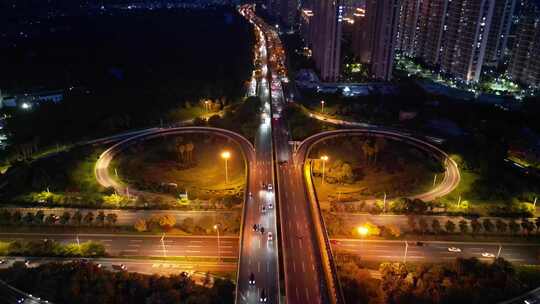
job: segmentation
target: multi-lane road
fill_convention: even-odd
[[[257,93],[263,104],[259,127],[256,132],[255,145],[255,161],[250,163],[248,191],[249,195],[244,206],[244,214],[239,265],[237,283],[236,303],[257,303],[264,297],[266,303],[279,303],[279,265],[278,257],[276,211],[275,192],[273,176],[272,131],[270,124],[271,110],[270,112],[268,79],[264,75],[257,85]],[[267,53],[265,36],[254,23],[260,46],[256,55],[260,60],[263,71],[267,71]],[[255,282],[250,282],[253,277]],[[256,224],[258,228],[254,229]]]
[[[232,236],[221,236],[218,248],[217,238],[213,236],[190,236],[160,235],[107,234],[75,234],[25,233],[0,233],[0,239],[8,241],[17,240],[42,240],[46,239],[53,240],[63,243],[74,243],[79,242],[94,241],[102,243],[109,254],[116,256],[133,256],[166,257],[174,256],[185,257],[206,257],[236,259],[238,256],[238,237]]]

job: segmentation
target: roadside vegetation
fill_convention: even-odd
[[[15,241],[8,242],[0,241],[0,256],[13,256],[36,257],[101,257],[106,256],[106,252],[105,248],[101,243],[89,241],[78,244],[76,243],[63,244],[52,240]]]
[[[375,218],[358,221],[348,219],[340,213],[323,212],[324,217],[329,236],[333,238],[362,238],[366,237],[376,239],[382,238],[387,239],[461,240],[466,241],[470,240],[479,241],[500,241],[504,240],[511,241],[525,241],[538,242],[540,235],[540,218],[530,219],[479,218],[422,216],[413,212],[407,215],[405,222],[399,221],[382,224],[375,223]],[[367,231],[366,235],[359,234],[359,227],[365,227]]]
[[[451,262],[435,264],[425,264],[381,263],[376,270],[369,270],[363,262],[357,256],[345,254],[338,254],[336,258],[338,273],[346,302],[351,303],[387,304],[394,303],[464,303],[487,304],[495,303],[512,298],[536,287],[540,282],[540,271],[526,266],[515,266],[503,259],[497,259],[492,263],[483,263],[474,258],[466,259],[457,259]]]
[[[76,147],[34,160],[22,160],[14,163],[2,177],[6,183],[1,195],[3,205],[12,204],[35,205],[43,204],[61,206],[79,206],[98,207],[104,204],[102,197],[110,193],[96,182],[93,165],[104,148],[91,146]]]
[[[16,262],[12,267],[0,270],[0,278],[9,284],[25,292],[42,298],[54,303],[109,303],[113,304],[130,303],[136,304],[157,303],[226,304],[234,304],[234,296],[235,284],[229,279],[216,278],[212,281],[207,279],[202,285],[195,284],[194,280],[185,273],[167,276],[147,275],[122,271],[117,272],[104,269],[92,263],[75,262],[65,263],[50,263],[27,269],[23,262]]]
[[[24,209],[16,210],[4,209],[0,211],[0,228],[5,232],[44,232],[57,233],[72,232],[74,228],[80,233],[109,233],[163,233],[178,235],[216,235],[216,224],[223,235],[238,235],[240,228],[240,214],[235,212],[224,215],[220,214],[197,217],[183,217],[180,221],[172,214],[154,214],[147,218],[141,217],[130,223],[118,223],[118,217],[116,213],[107,213],[103,211],[65,211],[58,214],[50,213],[45,214],[43,210],[25,212]]]

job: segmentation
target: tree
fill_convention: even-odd
[[[447,220],[447,222],[445,224],[445,229],[447,232],[448,233],[454,233],[456,228],[456,225],[451,220]]]
[[[10,224],[12,219],[11,214],[9,211],[4,209],[0,211],[0,223],[3,224]]]
[[[468,232],[468,230],[469,226],[467,221],[466,220],[463,220],[459,221],[459,228],[461,233],[464,234]]]
[[[425,218],[420,218],[418,225],[419,223],[419,229],[422,234],[423,234],[428,231],[428,224]]]
[[[482,225],[484,229],[485,232],[488,233],[492,232],[494,230],[495,226],[491,220],[489,219],[484,219],[482,223]]]
[[[60,218],[60,222],[62,225],[66,225],[68,224],[71,217],[71,214],[67,211],[65,211]]]
[[[435,234],[439,234],[442,230],[441,224],[440,223],[438,219],[433,219],[431,226],[432,226],[432,229]]]
[[[471,226],[473,234],[475,234],[479,233],[482,227],[481,223],[476,218],[471,221]]]
[[[83,220],[87,225],[91,225],[94,219],[94,215],[93,212],[87,212],[84,217]]]
[[[58,220],[55,214],[49,214],[45,219],[45,224],[50,225],[54,225]]]
[[[526,218],[522,220],[521,224],[522,230],[526,232],[528,236],[529,235],[530,235],[534,229],[534,224],[527,219]]]
[[[508,226],[506,222],[500,219],[497,219],[495,224],[497,232],[500,233],[505,233],[507,230]]]
[[[107,224],[111,226],[115,224],[116,224],[118,216],[116,215],[118,214],[113,213],[109,213],[108,215],[107,213],[106,220]]]
[[[134,224],[134,228],[139,232],[142,232],[147,231],[148,227],[147,226],[146,220],[140,218],[136,220]]]
[[[28,225],[30,225],[34,223],[35,222],[34,218],[35,218],[34,214],[30,212],[27,212],[25,216],[23,218],[23,222]]]
[[[514,220],[513,219],[509,222],[508,227],[509,229],[512,234],[516,234],[518,233],[520,229],[520,225]]]
[[[401,234],[401,231],[398,226],[397,226],[393,224],[389,224],[391,225],[386,226],[386,228],[390,236],[398,238]]]
[[[407,217],[407,223],[412,232],[417,230],[417,223],[414,216],[410,215],[408,216]]]
[[[16,210],[12,215],[12,222],[13,224],[17,224],[21,222],[22,216],[21,212],[18,210]]]
[[[38,210],[35,215],[34,219],[35,223],[39,225],[43,223],[44,221],[45,214],[44,213],[42,210]]]
[[[159,219],[159,225],[164,229],[171,229],[176,223],[176,219],[174,215],[167,214],[162,216]]]
[[[73,214],[72,220],[75,225],[80,225],[82,220],[82,215],[80,211],[78,209],[76,212],[75,210],[74,216]]]
[[[104,211],[99,211],[97,217],[96,216],[96,221],[98,225],[103,226],[105,221],[105,215]]]

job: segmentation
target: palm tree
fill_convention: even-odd
[[[96,221],[98,224],[99,225],[104,225],[105,219],[105,213],[103,211],[99,211],[97,217],[96,216]]]
[[[67,211],[65,211],[60,218],[60,222],[62,225],[66,225],[68,224],[71,217],[71,214]]]
[[[445,228],[448,233],[454,233],[455,229],[456,229],[456,225],[452,221],[448,220],[445,225]]]
[[[81,212],[77,210],[74,214],[72,218],[72,220],[76,225],[80,225],[82,220],[82,216]]]
[[[485,232],[488,233],[492,232],[494,228],[494,226],[493,222],[489,219],[484,219],[482,223],[483,227]]]
[[[468,232],[468,230],[469,226],[467,221],[465,220],[461,220],[459,223],[459,228],[461,233],[464,234]]]
[[[509,228],[512,234],[516,234],[518,233],[520,229],[520,225],[514,220],[511,220],[508,225]]]
[[[84,222],[88,225],[90,225],[94,219],[94,214],[92,212],[88,212],[84,217]]]
[[[505,233],[506,232],[508,228],[508,224],[502,220],[501,219],[497,219],[495,224],[496,226],[497,232],[501,233]]]
[[[110,213],[106,215],[106,220],[108,225],[114,225],[117,221],[117,214],[113,213]]]

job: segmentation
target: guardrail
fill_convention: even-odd
[[[337,270],[333,259],[333,255],[330,244],[329,239],[317,196],[314,190],[313,179],[311,174],[312,170],[310,170],[311,162],[304,164],[303,172],[306,192],[308,196],[310,208],[314,221],[314,225],[316,230],[317,238],[321,255],[323,270],[327,284],[327,288],[329,292],[330,299],[332,304],[340,304],[344,303],[344,298],[337,274]]]

